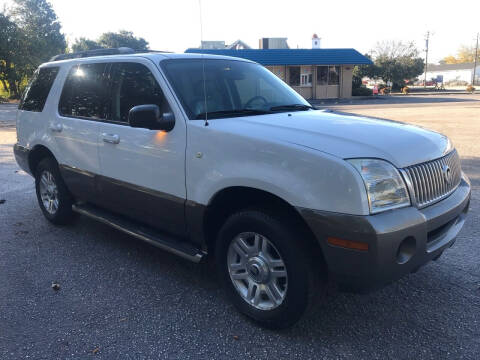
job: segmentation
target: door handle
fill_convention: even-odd
[[[118,144],[120,141],[120,137],[116,134],[114,134],[102,133],[102,137],[104,142],[114,144]]]
[[[61,132],[63,129],[63,127],[61,123],[56,123],[54,124],[50,124],[50,126],[49,127],[52,132]]]

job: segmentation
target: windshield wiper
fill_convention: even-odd
[[[276,106],[270,108],[270,111],[280,111],[287,110],[302,111],[309,110],[311,109],[316,110],[315,108],[309,105],[303,104],[290,104],[286,105],[282,105]]]
[[[207,114],[209,119],[221,118],[230,117],[234,117],[254,115],[260,115],[273,113],[268,110],[254,109],[231,109],[233,110],[228,110],[214,111],[205,113],[201,113],[196,115],[195,119],[205,119]]]

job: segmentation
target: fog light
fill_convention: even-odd
[[[410,236],[406,238],[401,242],[397,251],[397,262],[400,264],[404,264],[410,260],[414,255],[416,250],[416,238]]]

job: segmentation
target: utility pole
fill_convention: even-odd
[[[428,63],[428,59],[429,43],[430,31],[427,31],[426,36],[425,43],[426,41],[426,46],[425,53],[426,51],[425,62],[425,69],[424,84],[424,88],[426,88],[427,78]]]
[[[477,33],[476,42],[476,47],[475,51],[474,64],[472,78],[472,86],[476,85],[475,84],[475,79],[477,63],[478,53],[479,34],[480,33]]]

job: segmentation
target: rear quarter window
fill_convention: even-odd
[[[30,83],[27,87],[19,107],[20,110],[38,112],[42,112],[46,102],[49,93],[60,68],[58,67],[44,67],[46,68],[41,68],[36,71]]]

